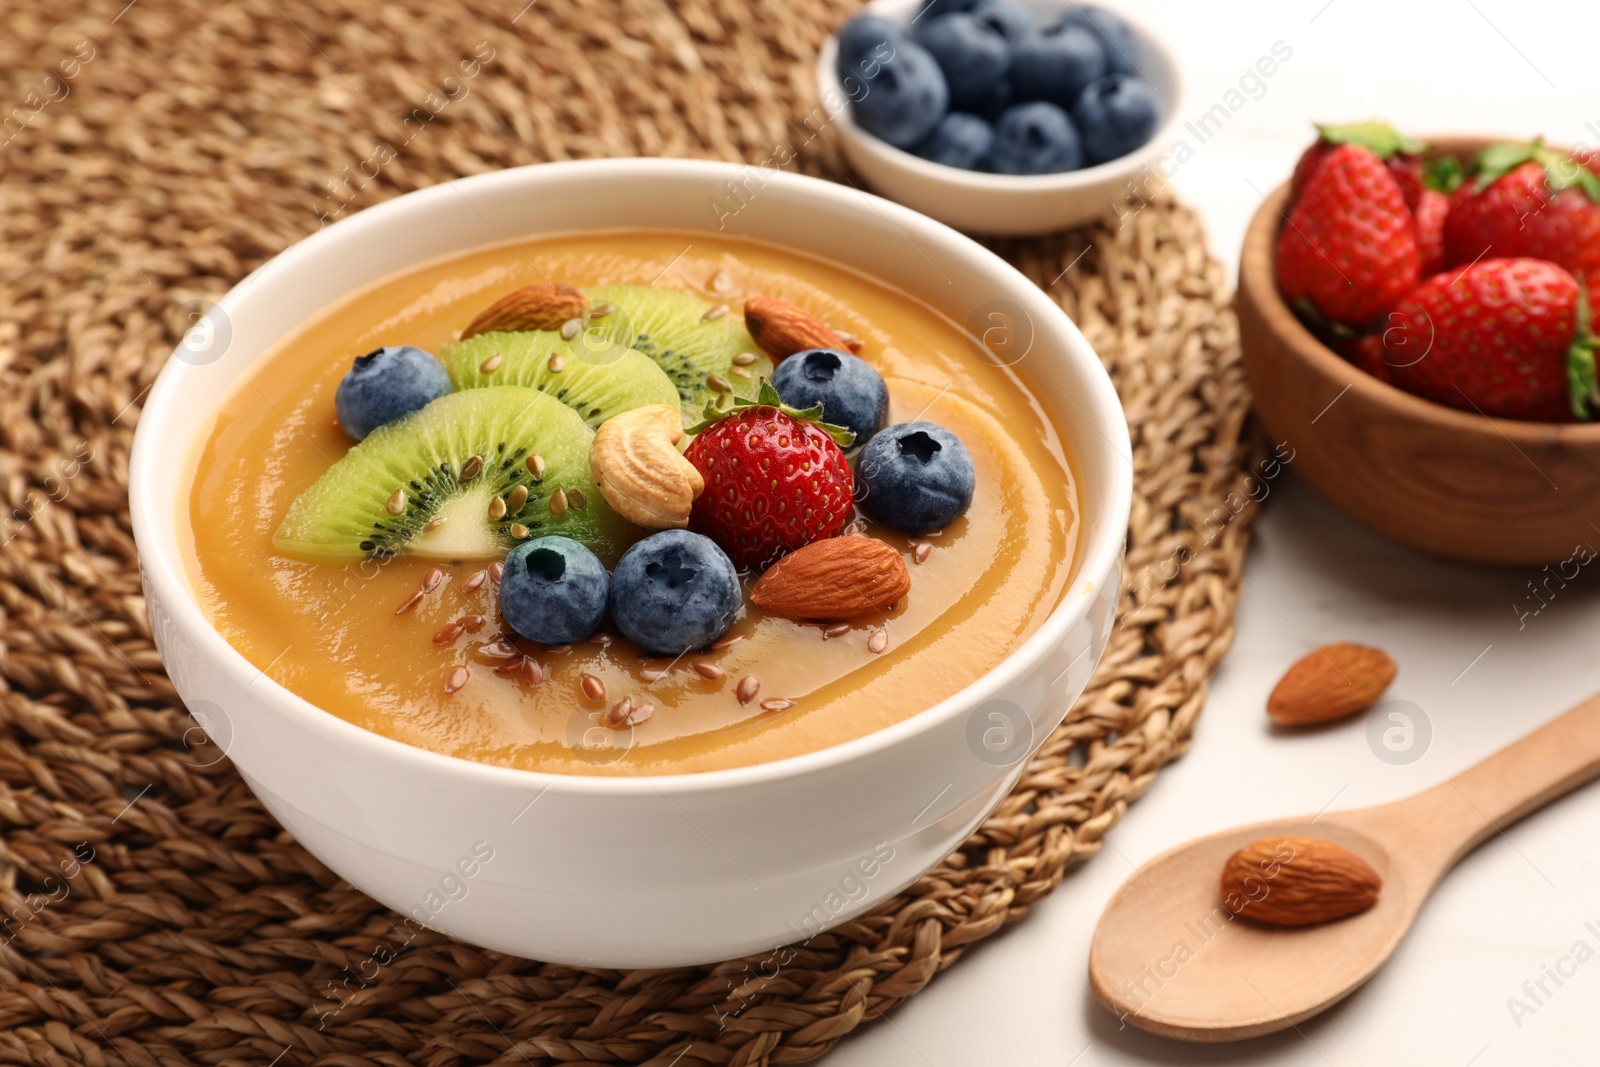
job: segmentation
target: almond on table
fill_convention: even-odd
[[[1339,643],[1320,648],[1295,663],[1276,685],[1268,700],[1267,710],[1272,719],[1283,725],[1297,726],[1327,722],[1364,710],[1372,705],[1391,684],[1397,673],[1397,666],[1392,658],[1380,649],[1352,643]]]

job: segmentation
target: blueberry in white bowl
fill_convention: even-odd
[[[892,56],[896,45],[905,43],[906,31],[899,23],[879,15],[863,14],[846,23],[838,35],[836,69],[841,82],[850,87],[852,78],[859,79],[875,75],[877,67]]]
[[[1035,175],[1075,170],[1083,166],[1085,156],[1083,143],[1077,128],[1068,114],[1056,105],[1043,100],[1014,105],[1004,113],[996,124],[994,140],[990,153],[990,162],[996,172],[1015,175]]]
[[[846,428],[854,434],[853,446],[863,445],[884,425],[888,410],[888,389],[881,375],[865,361],[849,353],[831,349],[813,349],[794,354],[783,361],[773,375],[772,384],[786,405],[802,409],[820,405],[824,422]]]
[[[982,102],[1009,70],[1011,63],[1011,49],[1005,37],[992,26],[969,13],[943,15],[921,23],[916,29],[916,41],[933,56],[945,77],[949,91],[949,106],[956,110],[966,110]]]
[[[362,440],[374,429],[419,410],[431,401],[452,392],[451,378],[443,365],[433,354],[411,346],[386,346],[356,358],[335,392],[335,408],[341,426],[352,439]]]
[[[598,629],[607,607],[609,582],[605,568],[592,551],[579,542],[562,536],[545,536],[526,541],[514,548],[506,559],[499,587],[500,613],[515,632],[525,638],[546,645],[563,645],[588,638]]]
[[[1030,34],[1036,27],[1036,21],[1027,9],[1009,0],[982,0],[971,9],[971,15],[998,33],[1013,47]]]
[[[912,152],[920,157],[943,165],[969,170],[986,169],[989,165],[989,158],[994,139],[993,127],[980,116],[960,112],[951,112],[942,118],[931,134],[912,148]]]
[[[1112,12],[1096,6],[1087,5],[1073,7],[1062,16],[1061,23],[1080,26],[1090,31],[1100,40],[1105,52],[1108,72],[1132,75],[1139,74],[1139,44],[1132,30],[1124,20]]]
[[[933,55],[915,43],[903,41],[893,45],[893,55],[881,64],[873,76],[863,75],[866,90],[854,103],[854,117],[863,129],[895,147],[909,148],[931,132],[949,107],[949,90],[943,73]]]
[[[967,511],[975,490],[975,471],[970,454],[960,440],[948,430],[930,422],[918,421],[894,425],[879,432],[863,449],[856,463],[856,501],[870,517],[892,528],[912,534],[941,530]]]
[[[1141,79],[1117,72],[1098,80],[1085,89],[1074,106],[1071,113],[1080,133],[1088,161],[1093,164],[1121,157],[1148,142],[1159,120],[1159,104],[1151,87]]]
[[[725,552],[708,537],[687,530],[673,529],[655,533],[637,542],[623,554],[612,575],[609,605],[613,625],[629,640],[651,655],[676,656],[711,645],[733,625],[743,601],[737,570]]]
[[[1108,72],[1105,48],[1094,32],[1079,24],[1060,23],[1030,35],[1018,44],[1013,53],[1010,76],[1016,99],[1020,101],[1045,100],[1064,108],[1070,107],[1084,88]]]

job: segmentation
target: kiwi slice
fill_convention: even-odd
[[[517,385],[535,388],[572,408],[594,429],[613,415],[649,404],[678,404],[679,398],[674,384],[649,356],[618,343],[593,344],[583,336],[569,342],[553,331],[485,332],[467,340],[443,345],[438,353],[458,391],[496,385]]]
[[[573,409],[536,389],[520,386],[496,386],[453,393],[436,399],[416,413],[379,428],[353,447],[293,502],[273,539],[275,547],[289,554],[340,559],[408,555],[447,560],[502,558],[522,537],[556,533],[583,542],[609,563],[628,545],[631,527],[612,511],[592,484],[587,457],[593,433]]]
[[[761,377],[770,377],[775,366],[750,337],[736,308],[719,316],[716,306],[690,294],[652,287],[617,285],[588,290],[592,310],[611,305],[615,310],[591,323],[588,333],[631,346],[652,358],[676,385],[686,426],[701,422],[707,402],[724,395],[715,386],[725,383],[736,396],[755,397]]]

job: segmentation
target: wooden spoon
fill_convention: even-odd
[[[1519,818],[1600,774],[1600,698],[1599,694],[1448,781],[1412,797],[1378,807],[1256,824],[1198,839],[1155,858],[1133,874],[1111,899],[1096,929],[1089,962],[1091,984],[1098,999],[1126,1022],[1166,1037],[1213,1043],[1257,1036],[1287,1028],[1334,1005],[1372,976],[1393,953],[1433,888],[1462,856]],[[1219,878],[1225,859],[1249,841],[1278,834],[1317,838],[1340,844],[1364,858],[1385,879],[1377,905],[1360,915],[1309,927],[1273,927],[1235,916],[1220,901]]]

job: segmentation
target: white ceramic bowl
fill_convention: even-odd
[[[340,221],[292,247],[233,289],[162,371],[141,415],[132,458],[130,503],[153,630],[174,684],[192,712],[272,813],[322,862],[379,901],[431,927],[477,944],[531,958],[603,967],[665,966],[715,961],[800,940],[866,909],[907,885],[951,851],[1009,790],[1027,759],[1084,688],[1112,627],[1131,489],[1127,428],[1116,395],[1094,352],[1057,306],[1005,262],[968,239],[902,207],[820,180],[722,163],[629,159],[548,164],[481,175],[403,196]],[[891,728],[828,750],[758,766],[690,775],[626,778],[551,775],[483,765],[424,751],[355,727],[290,693],[245,660],[210,626],[192,590],[178,536],[196,452],[224,395],[262,353],[327,304],[407,267],[450,254],[541,232],[647,227],[712,232],[723,228],[844,262],[964,318],[972,306],[1000,301],[1033,324],[1029,370],[1057,386],[1037,391],[1076,459],[1087,514],[1079,570],[1068,594],[1032,637],[993,672],[961,693]],[[707,209],[727,198],[729,181],[746,189],[744,207],[732,216]]]
[[[1033,176],[1015,176],[968,171],[927,161],[876,138],[854,122],[844,89],[836,73],[837,39],[830,36],[819,54],[817,72],[818,95],[830,124],[837,129],[847,158],[868,184],[883,195],[967,232],[998,235],[1038,234],[1081,225],[1112,214],[1131,197],[1147,196],[1161,180],[1157,163],[1174,145],[1183,108],[1183,78],[1175,55],[1149,26],[1118,6],[1099,3],[1124,19],[1140,40],[1139,70],[1155,89],[1163,112],[1158,126],[1148,143],[1126,156],[1072,172]],[[875,0],[863,9],[907,25],[923,0]],[[1077,5],[1066,0],[1018,0],[1037,16],[1063,13]],[[808,118],[808,130],[818,125]]]

